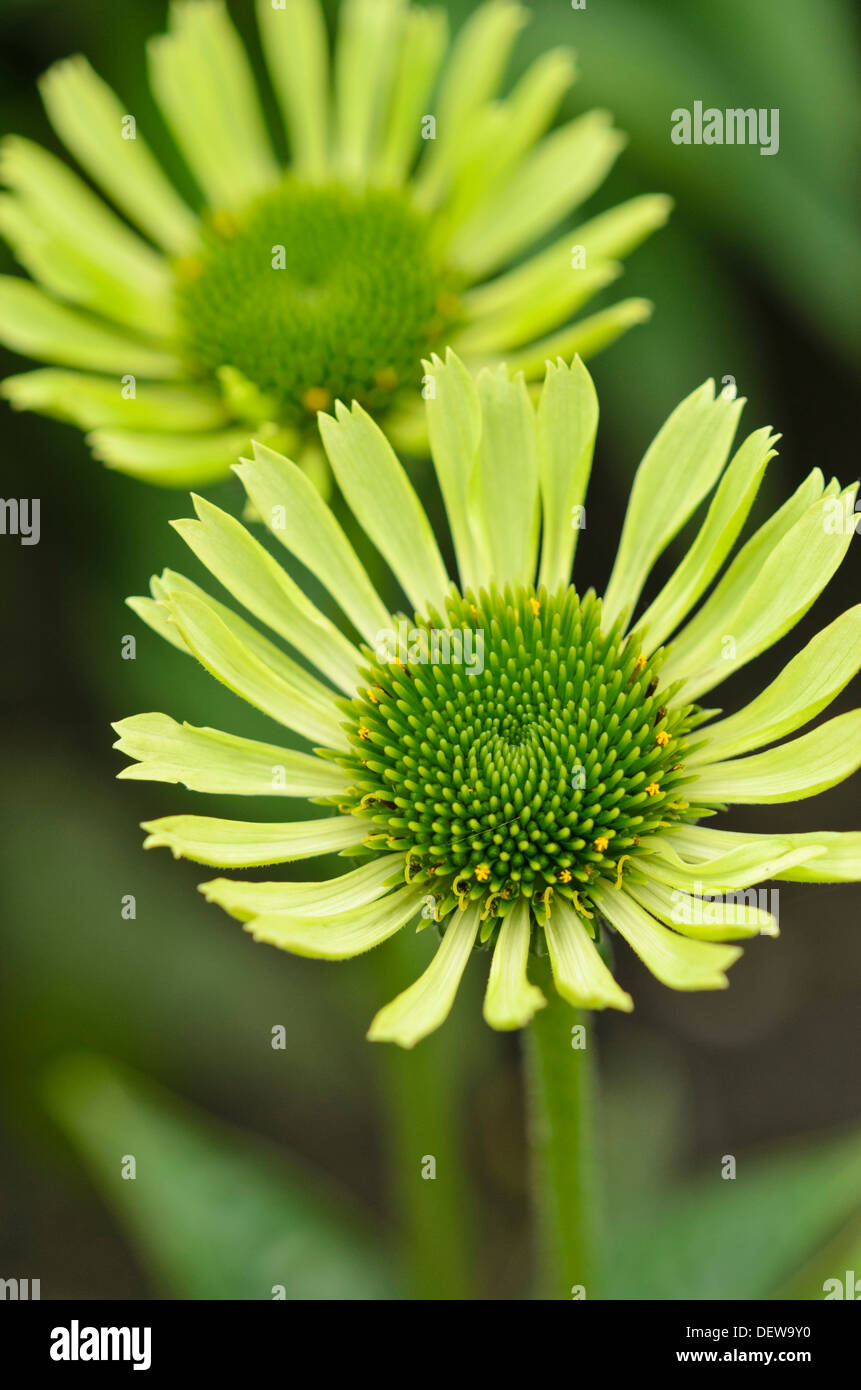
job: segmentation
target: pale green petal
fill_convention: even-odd
[[[115,373],[118,382],[125,374],[160,379],[171,379],[184,376],[185,366],[179,357],[151,346],[131,333],[56,301],[27,279],[0,275],[0,340],[15,351],[39,360],[69,366]]]
[[[681,990],[724,989],[728,984],[725,972],[741,954],[740,948],[691,939],[679,935],[662,926],[625,892],[602,883],[590,887],[590,895],[602,913],[622,935],[655,977],[669,987]]]
[[[209,902],[215,903],[235,918],[244,921],[257,917],[280,913],[306,917],[323,918],[349,912],[378,900],[398,878],[403,881],[404,854],[391,854],[377,857],[338,877],[308,882],[285,881],[277,882],[253,882],[221,878],[199,885],[199,890]]]
[[[428,518],[404,470],[379,427],[356,402],[349,411],[341,402],[335,403],[336,418],[321,413],[319,419],[321,437],[340,488],[353,513],[392,570],[417,612],[431,604],[442,608],[450,583]]]
[[[448,17],[443,8],[426,9],[411,7],[404,16],[402,41],[379,153],[374,168],[375,182],[390,185],[400,185],[407,179],[421,136],[421,123],[424,116],[430,114],[429,103],[435,80],[446,48],[448,37]]]
[[[861,708],[833,718],[806,734],[767,751],[705,767],[697,778],[686,786],[686,794],[695,804],[726,803],[776,803],[796,800],[818,794],[848,777],[861,766]]]
[[[559,586],[570,582],[579,529],[580,515],[574,513],[585,501],[591,468],[599,415],[598,399],[591,377],[578,356],[569,368],[562,359],[549,364],[537,411],[538,454],[543,530],[539,582],[552,592]]]
[[[186,488],[196,485],[207,485],[224,477],[249,444],[248,429],[229,429],[199,434],[168,434],[118,429],[98,429],[86,437],[94,456],[109,468],[160,486]]]
[[[636,869],[650,879],[684,891],[726,892],[748,888],[820,855],[822,851],[818,844],[795,845],[790,837],[742,836],[724,851],[694,864],[686,862],[675,852],[671,836],[663,834],[643,839],[641,848],[655,852],[637,856]]]
[[[780,933],[775,916],[757,905],[757,890],[752,888],[737,891],[718,901],[704,900],[689,890],[675,889],[657,882],[643,883],[626,878],[626,891],[651,914],[684,936],[710,941],[728,941],[761,935],[776,936]]]
[[[480,922],[480,903],[451,914],[441,943],[431,963],[418,980],[377,1013],[367,1034],[369,1041],[394,1041],[404,1048],[410,1048],[441,1025],[449,1014],[478,933]]]
[[[632,998],[619,986],[605,964],[579,916],[564,900],[558,899],[553,905],[550,917],[544,928],[557,992],[570,1003],[579,1008],[597,1009],[612,1007],[628,1012],[634,1008]]]
[[[685,758],[686,768],[732,757],[773,742],[809,722],[840,693],[861,668],[861,604],[840,616],[819,633],[784,668],[775,680],[757,697],[736,714],[706,727],[702,732],[707,742]]]
[[[603,603],[604,623],[610,627],[625,610],[632,611],[655,562],[715,484],[725,465],[744,400],[726,400],[721,393],[715,399],[712,381],[703,384],[676,407],[647,450],[635,476],[615,563]]]
[[[693,543],[667,583],[637,623],[637,631],[645,655],[653,653],[687,615],[717,574],[739,534],[751,509],[767,465],[776,452],[773,446],[777,441],[767,426],[749,436],[738,449],[720,481],[706,517]]]
[[[608,113],[596,111],[577,118],[546,137],[527,158],[506,185],[481,202],[457,230],[448,247],[449,262],[473,280],[490,274],[556,225],[599,186],[626,141],[612,126]]]
[[[686,629],[670,651],[662,673],[666,680],[684,679],[685,685],[680,699],[694,700],[714,687],[761,652],[774,644],[802,618],[836,571],[847,553],[853,533],[830,532],[825,528],[831,499],[827,496],[807,510],[764,559],[757,572],[749,574],[748,589],[732,593],[733,607],[720,600],[717,590],[708,625],[697,623],[697,633],[693,640]],[[841,501],[848,497],[851,505],[858,485],[839,495]]]
[[[458,149],[452,153],[451,190],[446,203],[438,209],[433,226],[433,245],[444,253],[456,231],[480,204],[504,186],[551,123],[562,96],[571,83],[574,71],[573,53],[564,49],[555,49],[542,54],[526,71],[507,99],[489,104],[477,113],[464,133]]]
[[[496,353],[510,357],[512,349],[528,345],[530,362],[536,349],[533,342],[540,334],[565,322],[579,307],[622,274],[622,266],[613,262],[599,262],[587,269],[570,269],[568,273],[558,277],[547,294],[533,296],[514,307],[468,320],[462,328],[452,331],[451,342],[459,353],[481,356]]]
[[[10,377],[0,384],[0,395],[8,399],[13,409],[34,411],[66,421],[86,430],[132,426],[136,432],[165,431],[209,432],[226,422],[227,414],[222,397],[209,386],[160,384],[142,380],[134,382],[134,396],[130,396],[131,383],[121,378],[87,374],[56,368],[43,368]]]
[[[419,888],[403,887],[364,907],[352,910],[338,917],[293,917],[287,914],[256,916],[245,928],[256,939],[303,956],[320,959],[337,960],[355,957],[384,942],[405,925],[419,911],[423,896]]]
[[[112,726],[120,737],[113,747],[137,761],[117,774],[120,779],[156,781],[185,785],[191,791],[222,794],[291,797],[332,797],[344,792],[347,776],[335,763],[318,757],[232,735],[210,728],[197,728],[159,713],[148,713],[118,721]]]
[[[358,679],[358,667],[362,659],[359,652],[305,595],[296,583],[240,522],[204,499],[193,494],[192,498],[199,521],[185,519],[171,523],[201,561],[228,591],[253,614],[301,652],[312,663],[348,694],[354,695]]]
[[[364,182],[370,171],[380,140],[382,120],[388,105],[398,48],[400,43],[404,0],[341,0],[334,73],[335,129],[338,168],[348,181]]]
[[[168,581],[168,612],[190,649],[205,668],[232,691],[287,727],[294,729],[312,742],[336,749],[349,747],[340,715],[333,705],[333,692],[316,680],[259,634],[254,634],[254,646],[245,638],[254,630],[234,614],[230,626],[223,620],[224,608],[206,597],[182,591]]]
[[[415,196],[420,205],[430,209],[436,205],[446,187],[452,162],[456,158],[459,144],[477,114],[496,93],[501,83],[516,36],[528,18],[528,12],[523,6],[503,0],[491,0],[474,10],[458,33],[445,66],[433,112],[437,122],[436,140],[428,141],[415,184]]]
[[[193,815],[174,815],[143,823],[141,827],[148,832],[143,848],[168,847],[175,858],[184,858],[214,867],[246,868],[294,861],[354,848],[362,842],[363,828],[351,815],[306,821],[274,823],[229,820]]]
[[[547,361],[560,357],[567,360],[578,354],[585,359],[596,355],[630,328],[648,321],[654,308],[650,301],[631,297],[574,323],[565,326],[549,336],[518,351],[506,354],[509,371],[522,371],[530,381],[543,376]]]
[[[784,834],[780,837],[796,850],[815,849],[814,857],[786,868],[772,876],[784,881],[823,882],[851,882],[861,880],[861,832],[814,831]],[[761,836],[724,831],[698,826],[679,826],[666,836],[667,842],[679,853],[698,860],[721,854],[741,844],[762,840]]]
[[[172,3],[169,12],[169,31],[149,41],[150,81],[156,100],[188,165],[211,205],[217,208],[237,208],[278,181],[279,172],[262,118],[254,75],[241,42],[221,0],[200,0],[196,3]]]
[[[328,167],[329,98],[328,93],[328,40],[319,0],[292,0],[284,7],[274,8],[270,0],[257,0],[257,17],[267,63],[288,133],[292,166],[300,176],[321,180]]]
[[[335,599],[365,640],[373,644],[379,631],[390,623],[391,617],[378,596],[365,570],[337,521],[313,484],[297,465],[264,445],[253,443],[254,460],[245,459],[234,468],[258,513],[277,540],[302,562]]]
[[[143,596],[131,596],[126,599],[127,606],[157,634],[186,655],[192,655],[176,626],[171,620],[163,603],[160,599]]]
[[[30,141],[11,136],[3,142],[0,177],[15,193],[0,199],[0,230],[13,248],[20,263],[50,291],[123,324],[163,338],[175,335],[174,280],[166,260],[126,226],[63,162]]]
[[[479,374],[477,383],[482,410],[482,432],[479,451],[479,466],[474,489],[486,525],[494,582],[501,586],[507,583],[528,585],[534,582],[537,558],[539,515],[539,495],[536,416],[522,376],[511,379],[504,365],[493,370],[487,369]]]
[[[731,630],[725,624],[737,611],[768,557],[780,541],[823,494],[824,480],[820,470],[815,468],[794,493],[754,534],[739,551],[704,604],[674,639],[668,659],[669,669],[677,668],[677,678],[683,678],[713,655],[711,645],[716,627],[726,634]]]
[[[571,231],[520,265],[487,282],[468,289],[462,297],[464,311],[471,319],[510,313],[517,315],[528,312],[530,307],[563,293],[570,279],[584,273],[572,265],[575,252],[582,250],[586,268],[611,262],[626,255],[654,231],[665,224],[672,209],[672,200],[663,195],[642,195],[618,206]]]
[[[197,245],[199,221],[183,202],[153,156],[140,130],[135,129],[135,139],[124,138],[130,113],[106,83],[95,73],[85,58],[79,55],[54,64],[40,79],[40,91],[53,127],[84,169],[128,217],[171,254],[185,255]]]
[[[478,466],[478,454],[482,428],[481,404],[475,380],[452,350],[447,349],[445,364],[435,355],[423,365],[434,390],[426,402],[427,428],[431,453],[452,534],[462,590],[476,590],[490,581],[489,543],[481,515],[470,503],[470,483]]]
[[[495,947],[484,1001],[483,1014],[486,1022],[495,1029],[510,1030],[526,1026],[537,1010],[546,1005],[546,1000],[540,989],[529,983],[527,972],[531,928],[529,904],[521,899],[503,920]]]

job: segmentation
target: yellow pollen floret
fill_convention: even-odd
[[[490,876],[490,868],[486,863],[477,864],[475,871],[475,876],[478,881],[483,882],[487,880]]]
[[[634,669],[635,673],[638,673],[642,671],[646,665],[646,656],[641,654],[636,658]]]
[[[540,601],[534,595],[529,601],[534,616],[538,616],[540,612]]]
[[[646,792],[650,797],[658,794],[660,790],[660,785],[656,782],[652,782],[645,788]]]
[[[557,881],[563,883],[570,883],[572,876],[568,869],[564,869],[557,875]]]
[[[594,842],[594,849],[600,853],[602,853],[608,848],[609,840],[607,836],[598,836]]]
[[[668,732],[663,729],[656,734],[656,743],[662,747],[666,746],[670,740],[670,736]]]
[[[358,730],[360,738],[364,740],[369,740],[371,736],[370,731],[364,724],[360,724]]]

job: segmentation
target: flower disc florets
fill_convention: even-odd
[[[437,342],[445,321],[441,313],[453,305],[429,250],[427,221],[399,191],[371,190],[359,193],[338,185],[316,186],[289,179],[256,199],[240,217],[217,213],[204,227],[202,256],[177,264],[179,308],[191,357],[204,369],[213,371],[229,363],[271,401],[280,420],[292,422],[328,406],[335,399],[358,400],[371,410],[386,403],[399,385],[416,382],[419,361]]]
[[[658,673],[660,652],[647,660],[618,623],[606,634],[601,628],[601,604],[591,590],[581,599],[571,587],[549,595],[544,588],[450,596],[444,617],[434,611],[381,637],[376,658],[363,675],[368,685],[348,704],[354,755],[345,762],[356,788],[353,807],[373,821],[372,844],[406,853],[410,882],[428,880],[439,920],[460,903],[482,899],[486,917],[501,917],[521,895],[541,914],[557,892],[577,903],[577,894],[600,874],[615,879],[643,836],[685,817],[683,748],[698,711],[692,706],[669,708],[674,689],[662,690]]]

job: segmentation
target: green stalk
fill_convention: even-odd
[[[599,1298],[598,1271],[599,1195],[596,1120],[596,1081],[593,1033],[586,1014],[573,1011],[557,994],[550,978],[549,963],[541,962],[545,977],[541,983],[548,1005],[537,1013],[527,1031],[525,1050],[529,1134],[538,1235],[540,1296],[550,1299],[570,1299],[574,1297]],[[573,1027],[585,1028],[585,1047],[572,1047]]]
[[[475,1297],[468,1226],[471,1205],[467,1190],[467,1167],[462,1149],[463,1059],[456,1054],[453,1030],[441,1030],[408,1052],[390,1044],[376,1044],[382,1086],[389,1180],[399,1232],[400,1253],[410,1281],[412,1297],[419,1300],[469,1300]],[[405,929],[372,956],[382,1000],[392,997],[416,977],[423,965],[413,932]],[[435,1177],[422,1176],[428,1157],[435,1161]]]

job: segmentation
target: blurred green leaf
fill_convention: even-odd
[[[770,1298],[843,1229],[858,1217],[861,1134],[739,1160],[736,1179],[723,1179],[717,1161],[712,1175],[675,1192],[669,1191],[650,1202],[648,1211],[613,1232],[605,1283],[610,1298],[641,1300],[714,1299],[725,1300]],[[821,1279],[818,1293],[808,1291],[805,1297],[821,1297]]]
[[[45,1089],[49,1110],[81,1154],[94,1180],[167,1296],[197,1299],[273,1299],[273,1290],[283,1285],[288,1300],[373,1300],[399,1297],[399,1285],[381,1246],[344,1199],[297,1163],[273,1158],[263,1145],[217,1124],[133,1074],[102,1058],[81,1054],[57,1062],[48,1074]],[[135,1159],[135,1179],[121,1176],[127,1155]]]

